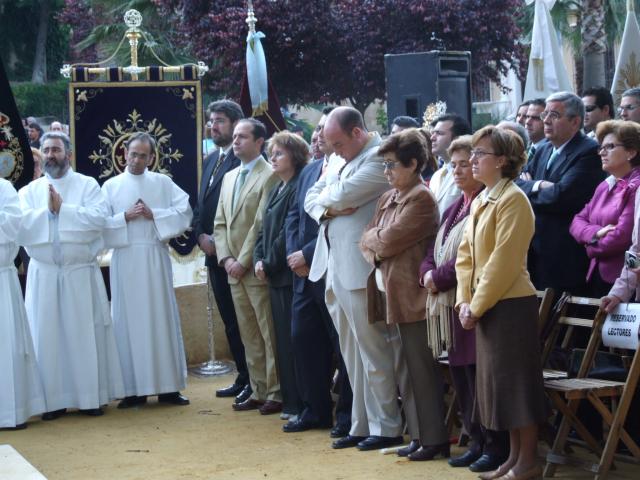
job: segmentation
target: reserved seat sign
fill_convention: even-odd
[[[608,314],[603,325],[602,336],[602,341],[605,346],[610,347],[637,350],[640,339],[639,335],[640,327],[640,303],[620,303],[612,313]]]

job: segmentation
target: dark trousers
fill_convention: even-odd
[[[351,423],[352,392],[338,343],[338,337],[324,300],[325,285],[323,280],[316,282],[305,282],[304,292],[293,292],[291,337],[295,362],[295,371],[299,390],[303,403],[302,420],[324,424],[332,424],[332,402],[330,392],[333,371],[333,354],[338,357],[338,378],[336,384],[338,399],[336,406],[336,423],[349,427]]]
[[[277,366],[281,392],[283,400],[283,413],[294,415],[298,415],[302,409],[302,402],[298,390],[294,366],[294,358],[292,350],[291,324],[292,320],[292,304],[293,292],[291,286],[275,287],[269,287],[274,332]]]
[[[227,274],[225,269],[216,265],[210,265],[208,269],[210,280],[216,303],[225,327],[225,332],[231,353],[238,372],[235,383],[245,385],[249,384],[249,375],[245,355],[244,346],[242,342],[240,334]]]
[[[469,448],[473,451],[481,451],[482,453],[501,458],[507,458],[509,454],[509,431],[497,431],[486,429],[480,425],[479,421],[474,421],[474,416],[477,420],[478,415],[473,416],[473,411],[475,407],[475,377],[476,379],[475,365],[467,365],[465,366],[450,366],[450,372],[457,396],[457,400],[461,411],[463,424],[471,439],[471,444]]]

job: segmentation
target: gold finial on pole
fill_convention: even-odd
[[[247,17],[245,21],[249,27],[249,32],[253,34],[254,33],[256,32],[255,27],[257,20],[254,13],[253,2],[252,0],[248,0],[247,3]]]
[[[129,39],[131,60],[130,71],[132,80],[138,80],[138,42],[142,35],[139,28],[142,23],[142,15],[136,10],[132,9],[125,12],[124,21],[128,28],[125,35]]]

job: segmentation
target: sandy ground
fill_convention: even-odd
[[[379,479],[384,480],[405,479],[476,479],[476,475],[465,469],[453,469],[443,460],[428,462],[409,462],[394,455],[383,455],[378,452],[360,452],[355,449],[331,450],[328,429],[292,434],[284,434],[280,428],[284,422],[277,415],[262,416],[255,412],[232,412],[230,399],[215,399],[214,390],[229,383],[234,378],[229,375],[213,379],[189,378],[189,388],[184,392],[193,402],[187,407],[158,405],[153,398],[145,407],[128,410],[117,410],[113,402],[103,417],[93,418],[71,413],[53,422],[31,421],[27,430],[15,432],[0,432],[0,444],[9,443],[50,480],[122,479],[131,480],[168,479],[249,479]],[[625,466],[609,478],[640,479],[640,467]],[[565,468],[558,472],[557,478],[570,479],[594,478],[576,470]]]

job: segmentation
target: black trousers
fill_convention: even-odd
[[[274,332],[278,374],[283,402],[283,414],[298,415],[302,410],[302,403],[297,384],[294,365],[295,361],[293,353],[291,330],[292,322],[292,303],[293,291],[291,286],[277,287],[269,287]]]
[[[486,429],[481,426],[479,422],[473,420],[473,410],[475,406],[475,365],[467,365],[463,366],[450,366],[450,372],[456,393],[458,402],[461,412],[464,426],[471,439],[471,443],[469,447],[472,451],[480,452],[501,458],[507,458],[510,450],[509,437],[509,432],[505,431],[497,431]]]
[[[221,315],[225,328],[225,332],[231,353],[238,372],[235,383],[245,385],[249,384],[249,375],[245,355],[244,346],[242,342],[240,334],[227,274],[225,269],[216,264],[208,266],[209,276],[217,307]]]
[[[304,292],[294,292],[293,296],[291,333],[296,376],[298,387],[303,403],[303,410],[300,417],[303,421],[332,424],[332,401],[330,392],[334,365],[333,359],[335,354],[338,361],[338,378],[336,384],[338,399],[336,406],[336,423],[348,427],[351,423],[352,391],[340,351],[337,334],[326,306],[324,297],[325,287],[324,281],[306,282]]]

